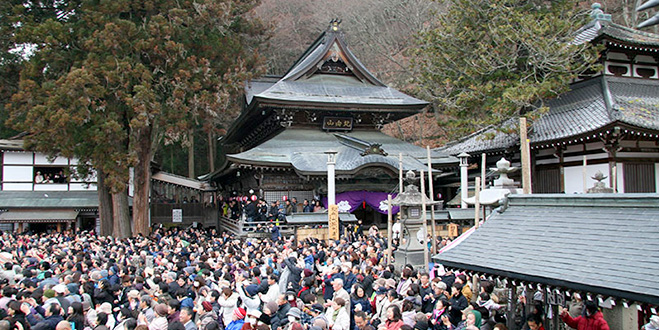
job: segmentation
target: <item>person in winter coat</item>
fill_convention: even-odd
[[[399,330],[404,324],[402,317],[401,311],[397,305],[390,305],[387,309],[387,319],[384,323],[379,326],[378,330]]]
[[[579,316],[575,318],[571,317],[567,309],[562,309],[560,312],[560,316],[563,321],[569,326],[577,330],[609,330],[608,323],[604,320],[603,315],[598,309],[596,303],[588,300],[585,304],[585,315]]]
[[[239,307],[235,309],[233,313],[232,320],[226,327],[225,330],[241,330],[244,324],[244,319],[246,315],[246,313],[245,309]]]
[[[237,282],[237,290],[240,297],[247,310],[251,311],[260,309],[261,301],[258,295],[257,296],[258,287],[256,284],[252,284],[244,286],[242,282]]]
[[[60,304],[51,304],[45,311],[45,318],[41,321],[35,324],[32,328],[32,330],[55,330],[58,323],[64,319],[60,314],[61,314]]]
[[[430,322],[434,330],[447,330],[448,328],[444,323],[444,319],[448,319],[449,301],[444,297],[442,297],[436,301],[435,307],[430,318]]]
[[[222,319],[224,325],[228,325],[233,319],[233,312],[237,307],[238,300],[240,295],[229,288],[223,288],[221,296],[217,300],[217,302],[221,308],[221,315],[219,315]]]
[[[329,322],[329,327],[333,330],[349,330],[350,324],[350,316],[345,306],[347,304],[343,298],[337,297],[332,302],[330,306],[327,310],[325,314]]]
[[[284,288],[286,290],[292,289],[291,290],[297,293],[300,289],[300,282],[301,278],[302,268],[297,266],[297,254],[292,252],[290,257],[284,259],[284,265],[289,269],[290,273]]]
[[[218,320],[218,316],[213,309],[211,303],[207,301],[202,301],[202,308],[199,310],[198,315],[197,328],[202,330],[206,328],[206,326],[210,323]]]
[[[457,325],[462,319],[462,311],[468,306],[468,302],[462,293],[463,286],[458,283],[454,283],[451,289],[452,291],[451,297],[449,301],[450,305],[449,313],[449,317],[452,324]]]

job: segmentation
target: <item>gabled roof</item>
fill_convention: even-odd
[[[648,130],[659,130],[659,80],[618,77],[603,75],[573,84],[571,90],[547,102],[548,112],[534,122],[528,136],[531,144],[547,143],[580,136],[594,132],[616,123],[620,123]],[[519,134],[505,134],[495,127],[489,127],[451,143],[438,149],[452,155],[456,155],[463,152],[472,153],[504,150],[511,147],[519,145]],[[497,127],[515,127],[516,121],[511,119]]]
[[[303,175],[327,175],[327,156],[324,152],[330,150],[337,150],[336,170],[337,174],[352,174],[366,166],[386,166],[397,172],[399,152],[403,154],[403,170],[427,170],[427,150],[389,136],[378,131],[354,131],[337,135],[314,129],[296,129],[290,128],[258,146],[244,152],[227,156],[230,162],[258,166],[291,166],[299,173]],[[430,161],[434,164],[457,164],[458,159],[439,152],[432,152]],[[376,145],[382,149],[375,153],[370,153],[359,147],[359,143],[346,143],[346,139],[364,141],[367,147]]]
[[[433,259],[447,267],[479,272],[578,291],[583,291],[659,305],[659,265],[656,261],[659,257],[659,194],[609,194],[549,195],[510,195],[508,208],[501,214],[495,213],[469,237],[451,250],[437,255]]]
[[[374,110],[390,110],[418,111],[429,104],[425,101],[417,99],[387,86],[370,73],[354,55],[348,47],[338,21],[332,21],[327,31],[323,32],[292,66],[283,77],[274,82],[259,80],[249,84],[247,90],[247,103],[251,105],[255,101],[263,105],[315,106],[336,109],[349,107],[353,110],[365,109]]]
[[[659,51],[659,35],[638,30],[626,27],[612,22],[611,15],[603,13],[600,3],[595,3],[591,6],[593,10],[590,14],[592,21],[577,31],[576,36],[572,43],[575,44],[580,44],[588,42],[598,42],[602,40],[616,41],[627,45],[638,46],[646,46],[655,47],[654,52]]]
[[[659,47],[659,35],[630,28],[608,21],[594,20],[579,30],[573,42],[575,44],[580,44],[604,39],[612,41],[617,41],[626,44],[631,45],[655,47]]]

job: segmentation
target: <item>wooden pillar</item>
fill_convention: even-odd
[[[57,228],[57,232],[60,233],[62,232],[62,226],[61,222],[59,222],[56,224]]]
[[[565,188],[564,167],[564,149],[560,146],[556,146],[556,152],[559,159],[559,165],[560,185],[559,189],[561,193],[565,193]]]
[[[614,128],[614,133],[610,134],[605,144],[605,149],[608,155],[609,169],[609,175],[610,185],[614,190],[614,192],[617,192],[617,173],[615,173],[617,168],[617,153],[619,146],[619,137],[617,133]]]
[[[508,329],[516,329],[515,320],[515,312],[517,308],[517,289],[516,285],[513,285],[512,281],[509,281],[506,287],[510,288],[508,296],[508,302],[510,307],[507,313],[507,325]],[[526,316],[526,314],[523,315]]]
[[[531,162],[530,155],[529,142],[527,136],[527,125],[526,118],[522,117],[519,124],[520,138],[521,163],[522,171],[522,186],[524,194],[531,194],[532,192],[531,185],[532,187],[531,178]]]

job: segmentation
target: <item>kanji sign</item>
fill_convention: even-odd
[[[323,130],[343,130],[348,131],[352,130],[353,122],[353,117],[323,117]]]
[[[339,219],[338,206],[336,205],[329,205],[328,211],[329,221],[329,238],[333,240],[338,240],[340,235],[339,230]]]
[[[181,223],[182,221],[183,214],[182,209],[172,209],[172,222],[177,223]]]

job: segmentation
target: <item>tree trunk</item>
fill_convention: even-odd
[[[115,217],[113,225],[113,237],[120,238],[124,238],[132,236],[131,229],[129,209],[128,198],[127,194],[125,190],[112,194],[112,210]]]
[[[147,126],[136,133],[135,146],[138,161],[134,169],[133,221],[135,234],[139,234],[148,235],[150,231],[149,228],[149,207],[150,185],[151,176],[150,167],[152,156],[152,146],[151,144],[153,127]]]
[[[213,132],[209,129],[208,136],[208,147],[209,167],[209,173],[210,173],[214,172],[215,168],[215,163],[214,165],[215,157],[215,141]]]
[[[100,231],[98,234],[101,236],[105,236],[112,235],[114,218],[113,220],[112,200],[109,189],[105,184],[105,180],[106,174],[99,170],[97,170],[97,184],[99,203],[99,208],[98,208],[100,224]]]
[[[194,148],[194,130],[190,130],[189,135],[188,157],[188,175],[190,179],[194,179],[195,177],[195,169]]]

